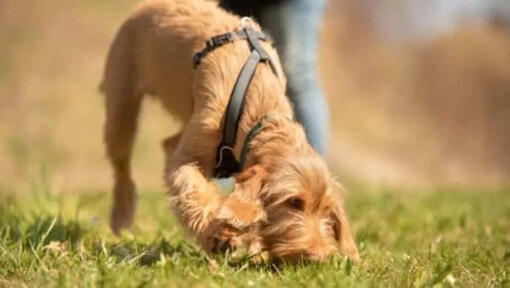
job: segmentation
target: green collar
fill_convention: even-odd
[[[249,152],[251,140],[259,133],[263,126],[264,122],[265,122],[272,119],[275,119],[279,116],[271,115],[265,115],[251,128],[246,137],[241,151],[240,160],[240,164],[239,166],[241,170],[244,166],[246,159],[248,151]],[[293,119],[289,117],[284,116],[280,116],[283,118],[289,121],[293,122]]]
[[[246,159],[247,154],[250,148],[249,145],[251,141],[258,133],[261,129],[263,125],[263,123],[270,117],[266,115],[265,115],[251,128],[246,137],[241,151],[240,160],[240,168],[242,169],[244,166]]]

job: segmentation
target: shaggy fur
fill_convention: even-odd
[[[237,41],[225,45],[209,54],[195,71],[192,67],[192,55],[203,47],[206,39],[240,28],[240,19],[217,7],[215,3],[198,0],[174,0],[170,2],[160,1],[148,1],[137,8],[121,27],[111,47],[105,70],[103,86],[106,97],[106,113],[105,140],[108,154],[114,170],[115,180],[111,227],[115,233],[132,224],[136,199],[135,185],[131,179],[130,159],[141,101],[144,95],[150,94],[157,98],[169,112],[184,123],[182,131],[166,140],[163,145],[167,156],[165,175],[172,207],[183,225],[192,233],[207,251],[218,251],[246,244],[251,254],[266,250],[272,258],[324,260],[329,255],[340,252],[355,260],[359,256],[342,206],[340,187],[330,174],[325,163],[307,142],[303,128],[298,124],[288,119],[293,117],[292,108],[285,94],[285,80],[277,78],[266,63],[259,66],[246,95],[246,103],[239,127],[235,153],[238,157],[248,131],[265,115],[272,115],[251,143],[244,170],[237,177],[234,191],[229,197],[222,197],[211,179],[215,162],[216,148],[220,142],[225,110],[236,79],[250,52],[247,41]],[[275,62],[279,75],[283,75],[276,51],[269,43],[262,43]]]

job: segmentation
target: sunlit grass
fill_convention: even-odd
[[[174,218],[168,211],[163,193],[149,192],[141,194],[136,225],[132,232],[126,233],[120,238],[113,237],[108,228],[109,195],[93,191],[57,196],[42,186],[27,195],[6,194],[0,197],[0,286],[10,287],[23,286],[99,286],[230,287],[242,286],[265,287],[343,287],[347,286],[412,287],[448,286],[467,287],[502,287],[510,285],[510,204],[507,191],[464,193],[439,191],[431,193],[408,194],[397,191],[385,192],[352,192],[347,202],[362,257],[361,263],[353,263],[339,256],[323,264],[279,265],[265,264],[253,265],[244,260],[232,259],[229,255],[209,256],[188,239],[176,224]]]

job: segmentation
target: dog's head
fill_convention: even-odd
[[[293,261],[303,259],[321,261],[336,253],[340,253],[354,260],[359,258],[357,248],[350,229],[343,207],[340,193],[342,188],[330,174],[324,161],[317,155],[282,159],[279,163],[272,167],[270,173],[257,165],[251,168],[252,172],[244,174],[251,175],[252,182],[260,182],[261,185],[252,184],[253,189],[259,189],[259,197],[263,203],[266,219],[260,226],[260,231],[265,247],[273,258]]]

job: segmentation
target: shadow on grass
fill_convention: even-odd
[[[72,247],[75,247],[77,242],[79,241],[86,232],[86,229],[81,226],[78,222],[73,220],[65,222],[62,219],[49,216],[37,218],[35,222],[28,226],[25,233],[25,244],[34,246],[39,245],[46,245],[53,241],[66,242]]]
[[[183,259],[188,259],[194,262],[203,263],[208,263],[208,256],[198,248],[186,242],[180,242],[173,245],[169,243],[166,239],[161,239],[148,244],[139,242],[135,240],[125,241],[121,241],[116,243],[104,245],[99,242],[95,242],[93,246],[92,253],[98,255],[107,253],[109,256],[113,256],[119,261],[126,261],[131,262],[135,261],[142,266],[150,266],[164,258],[165,259],[174,259],[178,258]]]
[[[22,224],[23,219],[19,216],[11,216],[11,217],[0,222],[1,227],[0,232],[0,236],[10,242],[16,242],[21,241],[23,245],[23,248],[38,247],[44,246],[53,241],[64,242],[68,243],[71,247],[75,247],[78,242],[86,232],[86,229],[76,221],[72,220],[67,222],[58,217],[52,216],[33,216],[32,219],[26,228]]]
[[[197,264],[209,263],[209,256],[198,247],[187,241],[182,241],[172,244],[165,239],[159,239],[152,242],[146,243],[135,240],[124,240],[120,238],[114,239],[113,243],[107,243],[86,225],[74,220],[66,221],[59,217],[46,215],[42,216],[34,215],[29,216],[10,214],[9,217],[0,217],[0,239],[6,244],[13,244],[17,243],[26,251],[32,250],[37,251],[54,241],[66,243],[71,250],[76,250],[81,242],[91,255],[99,258],[103,256],[112,257],[121,262],[135,262],[141,266],[150,266],[162,259],[186,259]],[[0,212],[0,216],[8,216],[4,214]]]
[[[113,257],[120,262],[134,262],[141,266],[150,267],[161,261],[176,266],[190,265],[194,267],[206,266],[210,268],[212,264],[235,269],[241,271],[247,268],[268,273],[279,273],[279,270],[287,266],[291,266],[295,267],[297,263],[279,262],[265,262],[255,263],[250,261],[249,257],[232,257],[230,253],[209,255],[199,247],[195,245],[189,239],[180,241],[176,243],[171,243],[166,239],[160,239],[147,244],[139,242],[135,240],[119,242],[105,245],[99,242],[94,243],[92,253],[97,256],[105,255]]]

